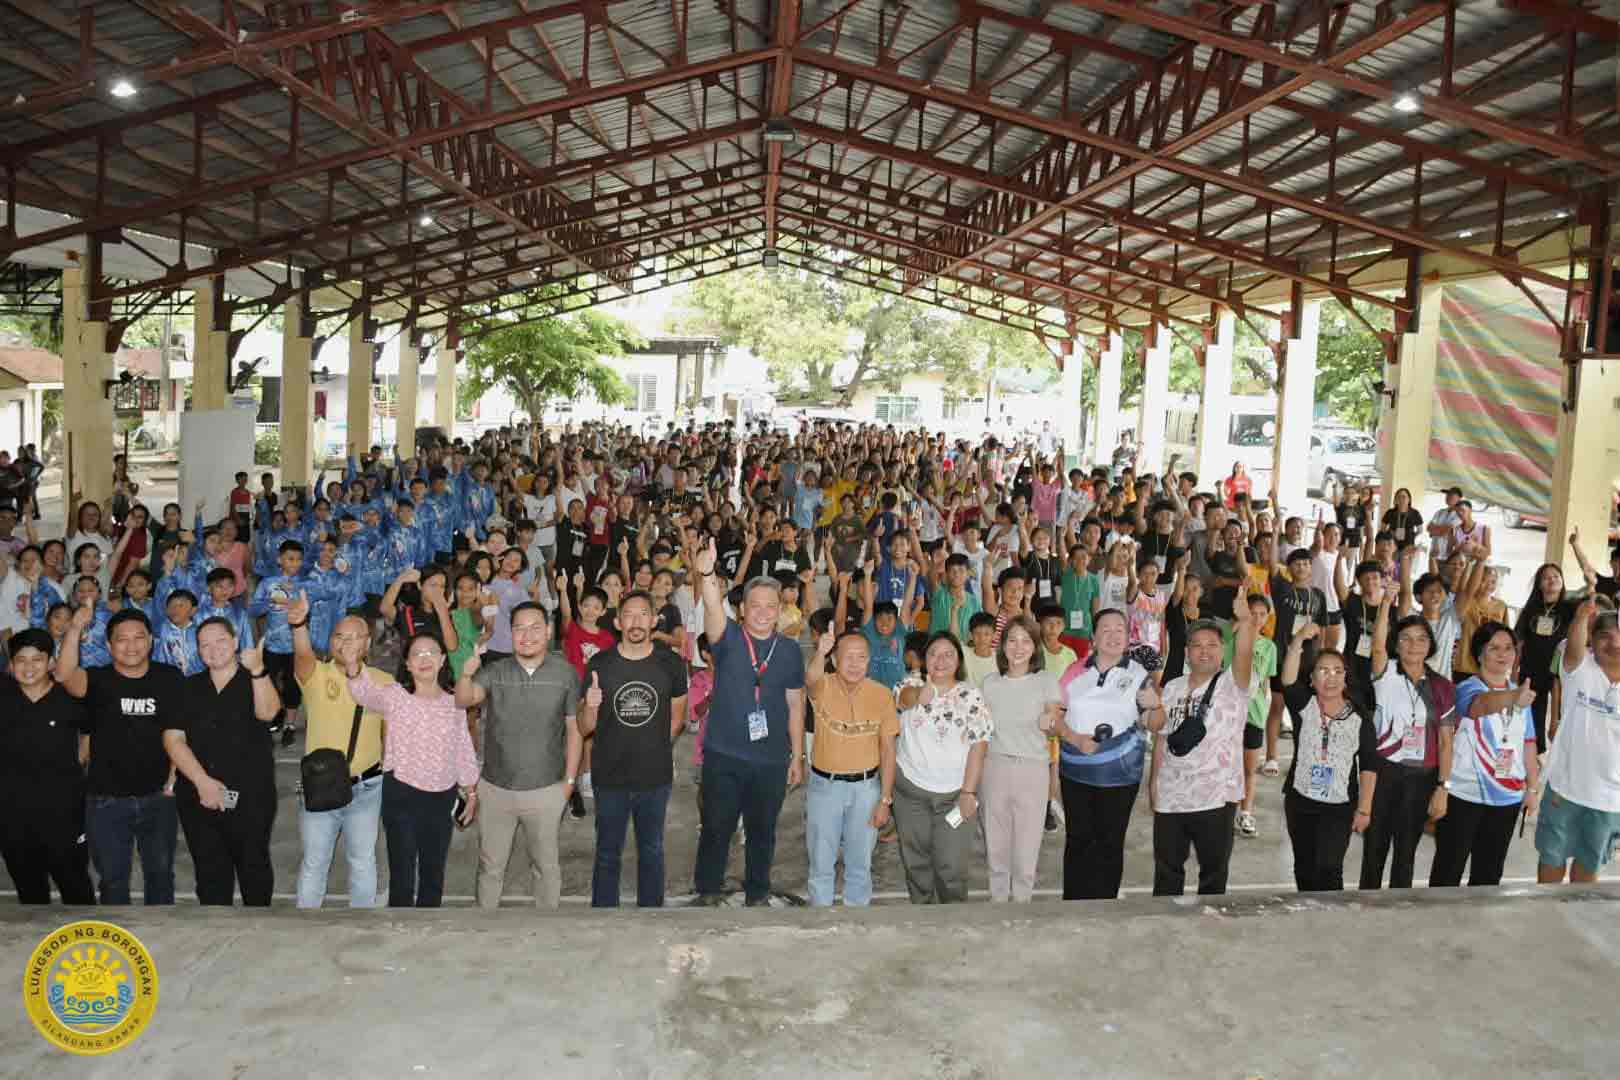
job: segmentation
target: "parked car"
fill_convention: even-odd
[[[1332,499],[1348,486],[1377,483],[1379,475],[1376,460],[1376,442],[1371,436],[1351,428],[1319,428],[1311,434],[1306,481],[1308,491],[1318,493],[1325,499]]]

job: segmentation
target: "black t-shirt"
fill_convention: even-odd
[[[143,796],[157,793],[166,784],[171,763],[162,745],[161,731],[176,724],[185,705],[183,677],[176,668],[152,662],[144,675],[136,678],[121,675],[111,666],[87,669],[88,688],[86,698],[91,741],[87,791],[92,795]]]
[[[1376,609],[1369,609],[1358,592],[1347,597],[1341,608],[1341,620],[1344,627],[1342,646],[1351,688],[1370,695],[1372,686],[1371,671],[1371,647],[1373,626],[1377,618]],[[1394,656],[1394,649],[1390,646],[1388,656]]]
[[[169,718],[164,727],[183,732],[191,750],[208,774],[238,792],[266,793],[274,790],[274,758],[268,726],[254,714],[252,680],[246,670],[240,668],[222,690],[216,690],[210,673],[206,670],[185,679],[186,706],[180,716]],[[182,775],[177,776],[177,795],[196,799],[195,787]]]
[[[659,633],[672,634],[684,624],[679,608],[674,603],[667,603],[658,611],[655,631]]]
[[[1054,551],[1043,558],[1033,552],[1023,561],[1022,568],[1026,578],[1026,595],[1032,598],[1033,607],[1037,609],[1043,604],[1058,603],[1061,599],[1062,578],[1066,563],[1063,557]]]
[[[809,554],[802,543],[796,543],[794,551],[786,551],[783,541],[771,541],[761,548],[750,566],[749,577],[765,575],[775,578],[785,574],[795,577],[811,568]]]
[[[1551,685],[1553,658],[1557,645],[1567,637],[1580,601],[1570,597],[1551,605],[1544,605],[1539,598],[1521,611],[1516,627],[1521,643],[1520,669],[1522,677],[1535,680],[1540,690]]]
[[[1169,568],[1183,552],[1172,543],[1173,533],[1158,533],[1149,526],[1136,534],[1135,539],[1141,549],[1152,555],[1158,563],[1161,571],[1161,581],[1167,581]]]
[[[1168,644],[1165,653],[1163,682],[1167,683],[1185,673],[1185,652],[1187,641],[1188,620],[1184,612],[1182,604],[1173,602],[1167,606],[1165,618]],[[1199,617],[1204,616],[1204,607],[1201,603]]]
[[[1295,586],[1289,579],[1279,575],[1272,578],[1271,592],[1277,620],[1274,637],[1279,655],[1279,664],[1286,653],[1297,625],[1305,621],[1314,621],[1320,626],[1326,626],[1326,598],[1322,590],[1308,586]],[[1308,678],[1318,646],[1319,638],[1306,641],[1302,649],[1299,682],[1308,685]]]
[[[597,716],[592,763],[593,784],[599,788],[647,791],[673,783],[673,751],[671,733],[671,702],[687,694],[687,679],[684,664],[670,649],[656,649],[644,659],[626,659],[617,648],[600,652],[588,662],[583,684],[588,690],[594,676],[599,678],[603,699]]]
[[[638,556],[637,546],[641,529],[639,524],[634,521],[624,520],[614,521],[611,527],[611,540],[614,560],[617,559],[618,546],[622,542],[628,542],[629,548],[627,555],[633,566]]]
[[[741,537],[726,530],[719,535],[717,546],[717,569],[721,576],[729,581],[735,578],[744,550],[744,545]]]
[[[1420,539],[1426,535],[1425,524],[1422,514],[1414,509],[1409,509],[1404,512],[1392,509],[1382,519],[1380,531],[1389,531],[1394,538],[1398,550],[1415,546]]]
[[[24,830],[36,834],[81,833],[85,781],[78,759],[78,738],[89,722],[86,707],[55,683],[39,701],[31,701],[12,678],[0,676],[0,831]]]
[[[1366,526],[1367,506],[1359,504],[1343,504],[1337,507],[1335,511],[1337,521],[1341,529],[1343,543],[1350,548],[1359,548],[1363,541],[1362,529]]]
[[[557,525],[557,553],[556,560],[559,569],[565,569],[570,572],[582,566],[589,537],[588,527],[584,525],[577,526],[565,519]]]

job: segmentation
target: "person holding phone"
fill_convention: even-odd
[[[163,745],[178,774],[175,786],[176,811],[194,862],[198,903],[231,906],[238,888],[245,906],[270,906],[275,877],[269,851],[277,801],[269,724],[278,716],[282,703],[263,662],[262,645],[239,651],[235,627],[229,620],[213,616],[197,629],[197,648],[206,669],[185,679],[185,707],[164,717]]]
[[[463,708],[457,704],[445,649],[436,635],[424,628],[407,638],[394,685],[379,686],[366,676],[358,659],[347,666],[350,694],[357,705],[383,713],[385,728],[382,820],[388,841],[390,907],[441,907],[445,870],[453,825],[469,826],[476,815],[479,766]],[[466,805],[453,813],[459,795]]]

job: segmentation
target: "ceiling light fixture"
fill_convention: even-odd
[[[1463,229],[1458,233],[1459,237],[1465,239],[1470,238],[1473,234],[1473,230],[1469,229]]]
[[[424,212],[418,220],[418,226],[425,228],[432,225],[434,220],[430,213]]]
[[[796,132],[789,122],[781,118],[774,118],[766,122],[762,134],[765,143],[792,143],[796,137]]]
[[[1392,107],[1398,112],[1410,114],[1420,111],[1421,105],[1419,97],[1411,91],[1406,91],[1396,96],[1392,103]]]
[[[776,270],[779,266],[779,255],[777,249],[773,248],[765,248],[762,253],[761,264],[764,269],[769,270]]]
[[[114,98],[126,99],[134,97],[138,92],[137,88],[132,81],[126,78],[120,78],[112,83],[109,91]]]

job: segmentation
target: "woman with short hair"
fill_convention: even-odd
[[[1535,731],[1530,709],[1536,696],[1533,686],[1512,679],[1519,643],[1512,629],[1500,621],[1487,621],[1469,639],[1469,657],[1478,671],[1456,687],[1457,732],[1453,742],[1447,812],[1435,826],[1436,847],[1429,880],[1430,887],[1458,886],[1465,864],[1470,869],[1469,886],[1499,885],[1515,825],[1521,814],[1534,817],[1539,799],[1539,764],[1535,747]]]

